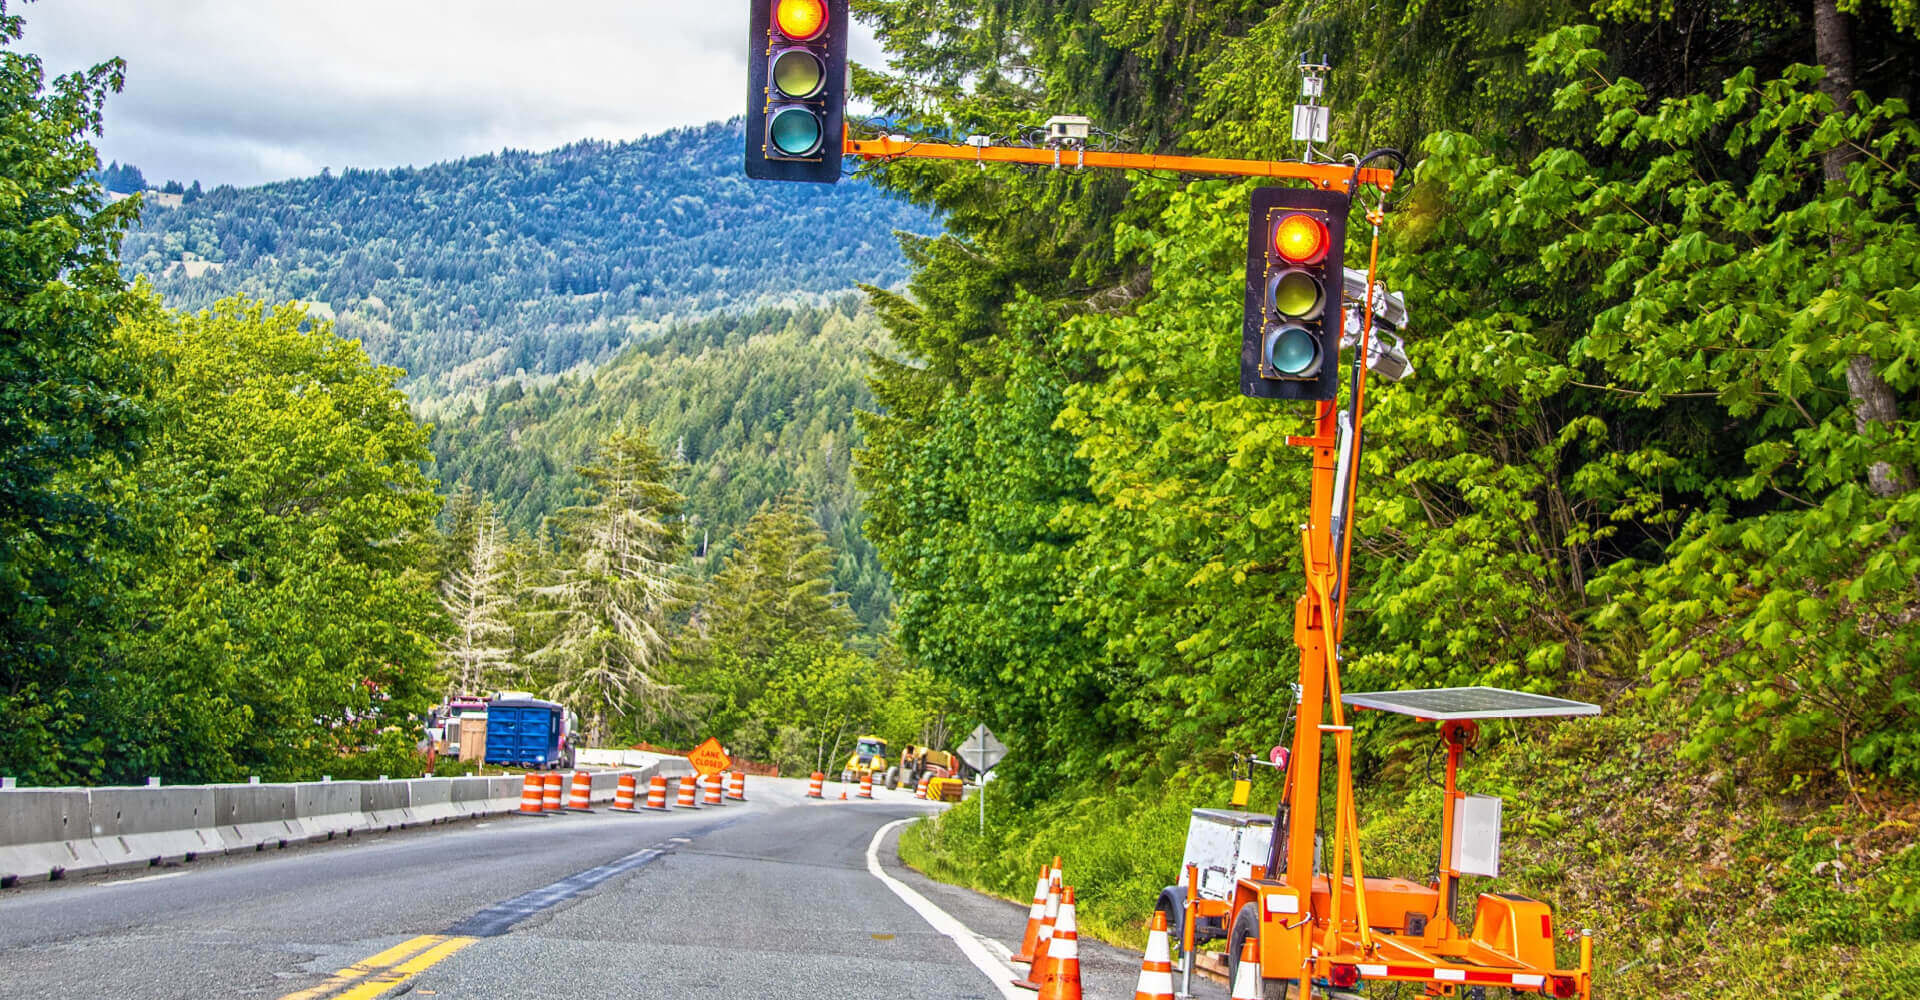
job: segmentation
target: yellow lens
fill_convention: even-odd
[[[778,0],[775,12],[775,25],[787,37],[797,40],[809,40],[820,34],[826,26],[827,10],[824,0]]]
[[[1324,223],[1309,215],[1294,213],[1283,217],[1273,229],[1273,243],[1275,251],[1284,259],[1295,264],[1318,263],[1326,254],[1331,239]]]

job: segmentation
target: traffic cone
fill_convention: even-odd
[[[805,797],[813,799],[824,799],[823,791],[824,775],[817,771],[811,774],[809,780],[809,786]]]
[[[872,775],[870,771],[861,773],[860,788],[858,795],[860,798],[873,799]]]
[[[623,773],[618,778],[612,810],[631,813],[635,811],[636,781],[632,774]]]
[[[1075,915],[1075,899],[1073,887],[1066,887],[1061,902],[1058,917],[1048,949],[1047,961],[1048,965],[1037,1000],[1083,1000],[1077,944],[1077,923]]]
[[[727,798],[733,801],[746,801],[745,788],[745,772],[731,772]]]
[[[557,813],[562,811],[562,788],[564,781],[561,775],[557,773],[544,774],[543,813]]]
[[[707,786],[705,790],[704,804],[708,806],[718,806],[723,805],[722,789],[720,775],[716,773],[707,777]]]
[[[522,795],[519,810],[521,814],[540,815],[544,810],[544,781],[540,775],[528,774],[524,778]]]
[[[1230,1000],[1262,1000],[1261,984],[1260,963],[1256,939],[1248,937],[1243,944],[1241,954],[1232,988]]]
[[[1056,925],[1061,899],[1061,885],[1056,881],[1050,881],[1042,925],[1038,933],[1028,974],[1025,978],[1013,982],[1014,986],[1025,989],[1038,990],[1041,984],[1040,980],[1047,968],[1050,941]]]
[[[591,803],[591,791],[592,779],[589,773],[577,770],[573,776],[568,802],[566,807],[567,811],[582,812],[592,812]]]
[[[697,788],[694,779],[690,776],[682,776],[676,779],[677,789],[676,807],[683,809],[698,809]]]
[[[1038,875],[1026,927],[1017,953],[1010,960],[1017,963],[1030,964],[1033,960],[1038,937],[1045,916],[1048,881],[1048,869],[1043,863]]]
[[[650,776],[646,808],[655,811],[667,811],[666,794],[666,780],[664,776],[657,774]]]
[[[1155,909],[1146,948],[1133,1000],[1173,1000],[1174,992],[1169,938],[1165,911]]]

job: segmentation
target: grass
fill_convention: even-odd
[[[1551,902],[1560,928],[1589,927],[1596,934],[1596,992],[1607,998],[1824,998],[1920,997],[1920,794],[1906,787],[1851,788],[1827,775],[1772,773],[1748,761],[1684,761],[1675,752],[1682,739],[1642,708],[1579,722],[1531,723],[1494,732],[1463,769],[1463,788],[1504,799],[1502,878],[1469,880],[1461,899],[1490,890],[1518,891]],[[1225,804],[1226,778],[1187,774],[1136,784],[1085,783],[1024,809],[991,794],[983,836],[972,803],[910,828],[900,841],[903,860],[928,875],[1026,904],[1039,866],[1060,853],[1068,882],[1077,886],[1081,932],[1125,948],[1141,948],[1154,899],[1175,877],[1191,806]],[[1440,793],[1426,778],[1430,727],[1407,723],[1403,740],[1360,784],[1360,811],[1368,872],[1426,879],[1436,863]],[[1270,777],[1254,804],[1270,809],[1275,791]],[[1578,961],[1573,942],[1563,942],[1562,963]]]

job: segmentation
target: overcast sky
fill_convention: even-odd
[[[626,139],[739,115],[745,107],[746,4],[736,0],[551,0],[545,3],[461,0],[17,0],[7,7],[27,19],[21,50],[42,55],[49,72],[66,72],[118,55],[128,62],[126,89],[108,102],[101,161],[132,162],[155,186],[169,179],[245,185],[317,173],[322,168],[418,165],[510,147],[540,151],[583,138]],[[857,27],[851,55],[870,66],[880,60],[869,31]]]

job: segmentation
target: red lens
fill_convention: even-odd
[[[825,29],[828,17],[825,0],[777,0],[774,19],[775,25],[781,33],[792,39],[803,41],[816,37]]]
[[[1296,264],[1314,264],[1325,258],[1330,244],[1330,235],[1325,223],[1310,215],[1295,213],[1283,217],[1273,228],[1272,239],[1275,252],[1286,261]]]
[[[1360,978],[1358,970],[1355,966],[1337,964],[1330,967],[1328,979],[1335,988],[1346,989],[1355,986]]]
[[[1568,976],[1552,976],[1549,985],[1551,995],[1559,1000],[1568,1000],[1576,995],[1577,985],[1574,979]]]

